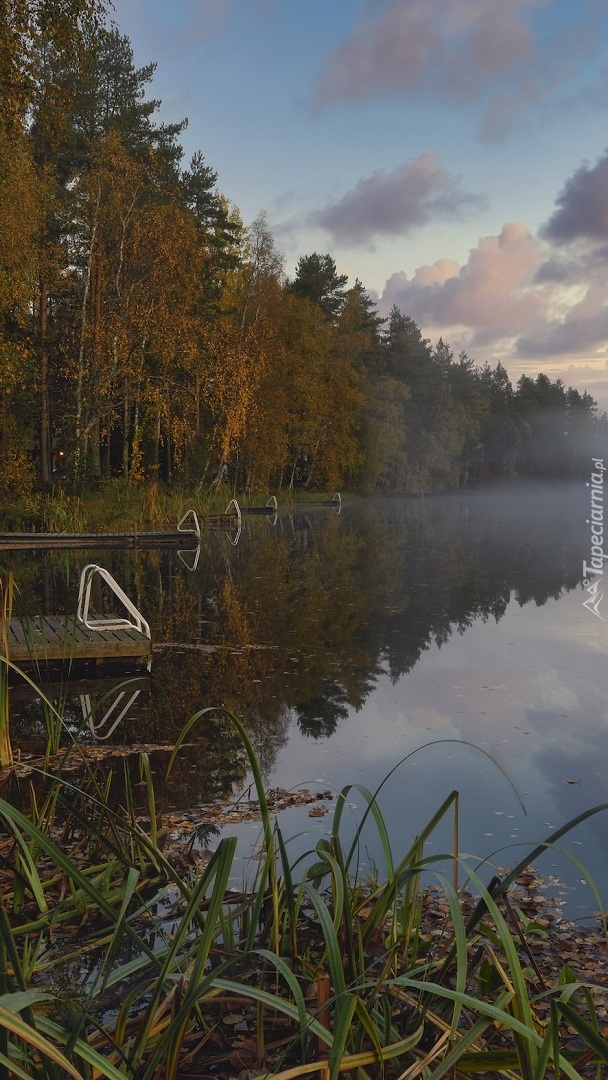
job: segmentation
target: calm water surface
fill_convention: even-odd
[[[607,626],[583,606],[582,563],[588,554],[587,493],[584,483],[571,488],[508,490],[476,495],[346,503],[339,515],[331,508],[302,506],[279,514],[278,520],[248,517],[235,547],[226,533],[205,534],[196,570],[190,571],[176,553],[83,552],[4,556],[4,568],[14,570],[20,591],[16,606],[22,612],[74,610],[81,566],[94,560],[109,568],[151,624],[157,652],[152,675],[103,744],[169,746],[190,714],[207,705],[222,704],[244,718],[270,786],[339,789],[350,782],[374,789],[402,758],[412,754],[394,773],[379,796],[396,856],[404,851],[452,788],[461,792],[461,850],[513,866],[526,851],[521,845],[542,840],[567,820],[608,799]],[[249,783],[243,751],[225,721],[203,719],[167,786],[162,779],[168,751],[156,754],[159,809],[178,813],[218,797],[237,798]],[[554,884],[553,894],[568,897],[568,913],[585,917],[598,906],[584,883],[588,869],[608,895],[608,817],[601,813],[560,843],[581,865],[550,851],[536,864],[542,873],[577,886],[575,894]],[[93,742],[81,708],[99,702],[96,724],[117,695],[118,679],[81,681],[81,676],[69,685],[67,720]],[[35,698],[17,684],[13,691],[13,742],[27,751],[40,748],[44,724]],[[282,813],[284,833],[325,831],[331,818],[309,819],[307,807]],[[371,870],[379,857],[371,831],[361,856]],[[428,854],[450,848],[448,825],[426,848]],[[236,825],[246,849],[260,826]],[[354,817],[364,804],[356,788],[350,794]],[[116,709],[99,733],[106,736],[120,710]]]

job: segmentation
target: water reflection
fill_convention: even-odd
[[[196,570],[199,561],[201,548],[200,549],[200,542],[195,549],[181,550],[177,550],[177,556],[188,571],[193,572]]]
[[[598,629],[579,597],[582,559],[586,551],[585,490],[554,490],[345,504],[340,515],[313,506],[280,513],[274,524],[263,516],[243,517],[238,545],[221,533],[203,533],[198,564],[187,569],[174,552],[104,552],[100,558],[150,622],[155,651],[152,681],[136,692],[123,685],[96,707],[92,693],[72,680],[64,689],[67,719],[108,745],[172,745],[187,717],[208,704],[224,705],[245,720],[266,776],[281,784],[303,781],[327,765],[333,745],[345,756],[332,766],[331,782],[364,779],[377,767],[389,769],[402,749],[447,735],[483,744],[531,791],[540,787],[568,812],[600,793],[601,784],[567,785],[564,781],[590,775],[592,753],[579,731],[589,723],[601,742],[606,715],[578,715],[595,707],[580,691],[572,635],[601,652]],[[247,774],[244,756],[226,722],[202,718],[168,786],[163,781],[167,750],[158,751],[159,809],[191,806],[236,790]],[[52,613],[74,605],[81,565],[91,553],[62,552],[33,557],[7,553],[3,561],[17,574],[20,611]],[[493,781],[485,774],[476,782],[470,769],[447,754],[433,765],[433,789],[419,794],[422,807],[453,786],[478,783],[479,796],[491,801]],[[24,749],[41,745],[45,733],[34,703],[13,692],[13,740]],[[559,621],[567,610],[576,620],[559,641]],[[542,733],[526,750],[517,730]],[[395,732],[392,750],[385,738],[391,723]],[[563,662],[565,649],[571,649],[572,671]],[[544,625],[530,619],[541,608]],[[99,694],[109,694],[105,680]]]
[[[88,727],[90,733],[97,742],[109,739],[129,712],[141,693],[141,689],[137,688],[128,696],[126,690],[121,690],[104,694],[104,705],[103,712],[97,704],[91,704],[91,697],[89,693],[80,694],[79,698],[82,712],[83,721]]]
[[[157,806],[161,814],[180,808],[201,806],[226,799],[243,784],[247,771],[244,751],[230,724],[221,718],[210,718],[196,733],[174,765],[169,782],[165,780],[166,768],[182,722],[174,717],[171,703],[162,687],[149,677],[121,675],[118,679],[74,679],[67,683],[42,683],[42,695],[28,685],[17,684],[11,687],[12,740],[26,761],[28,751],[35,756],[44,754],[49,726],[54,722],[55,710],[63,717],[61,742],[65,752],[76,742],[87,749],[87,769],[77,753],[67,757],[62,752],[50,764],[54,772],[59,766],[66,783],[92,791],[89,772],[105,787],[109,804],[115,808],[127,806],[134,791],[136,811],[147,808],[145,785],[140,774],[139,755],[144,749],[151,758],[158,797]],[[29,797],[29,786],[5,786],[2,795],[20,803]],[[35,774],[31,782],[40,783]]]
[[[579,584],[585,520],[558,490],[541,498],[535,491],[516,499],[499,496],[357,503],[339,518],[311,510],[282,515],[273,531],[264,519],[244,519],[239,547],[233,551],[221,533],[203,535],[199,566],[184,569],[174,554],[155,552],[104,552],[103,562],[147,616],[155,645],[153,711],[149,701],[138,703],[138,741],[154,740],[163,726],[163,737],[171,739],[191,712],[209,703],[222,703],[247,719],[267,769],[292,717],[306,735],[329,737],[351,709],[359,710],[384,672],[394,681],[411,671],[430,645],[444,646],[454,634],[464,634],[476,621],[501,620],[512,596],[520,607],[532,602],[539,606]],[[72,607],[82,559],[71,553],[50,553],[34,559],[15,554],[11,559],[19,588],[18,609],[32,614],[42,606],[47,614]]]

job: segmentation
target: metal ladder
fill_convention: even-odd
[[[129,628],[136,629],[150,640],[151,636],[149,624],[124,592],[110,573],[104,568],[95,564],[87,564],[81,574],[76,619],[89,629],[102,631],[106,630],[110,631]],[[126,609],[131,619],[116,617],[94,617],[89,614],[90,598],[93,578],[97,573],[107,584]]]

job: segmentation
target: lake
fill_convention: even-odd
[[[67,726],[91,743],[119,748],[154,746],[158,807],[174,818],[214,800],[236,800],[250,785],[245,756],[227,720],[204,716],[177,761],[170,783],[163,781],[168,750],[188,716],[207,705],[224,705],[245,721],[269,787],[338,791],[345,783],[361,784],[373,790],[404,757],[378,797],[396,854],[402,853],[453,788],[460,792],[460,849],[504,867],[516,864],[528,847],[608,796],[607,610],[584,608],[583,561],[589,558],[589,492],[584,482],[573,486],[515,488],[425,498],[345,501],[341,509],[303,504],[279,512],[278,518],[244,517],[241,535],[205,532],[195,570],[192,552],[104,552],[2,553],[2,568],[13,570],[18,586],[15,613],[74,611],[81,567],[92,561],[106,566],[148,619],[157,648],[151,678],[126,686],[124,677],[96,679],[81,673],[66,687],[49,686],[51,697],[65,696]],[[590,871],[606,897],[608,887],[608,817],[602,812],[560,842],[578,862],[550,850],[535,864],[572,916],[588,918],[598,905],[584,883]],[[36,753],[44,744],[45,721],[36,695],[17,681],[12,690],[12,745]],[[307,806],[281,812],[284,834],[326,831],[333,806],[326,817],[310,819]],[[429,854],[451,848],[451,827],[447,823],[424,849]],[[371,829],[361,859],[371,875],[380,857]],[[244,851],[260,830],[256,823],[234,825]],[[355,788],[349,795],[353,817],[363,809],[363,798]],[[114,777],[115,799],[120,800],[125,779],[118,768]],[[103,717],[120,692],[125,695],[103,725]],[[85,717],[95,707],[96,740]],[[200,842],[214,845],[213,830],[202,830]]]

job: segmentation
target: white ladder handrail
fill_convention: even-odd
[[[87,564],[81,574],[76,619],[91,630],[108,631],[130,628],[136,629],[151,640],[151,634],[149,624],[121,588],[110,573],[104,568],[95,564]],[[123,605],[133,620],[122,618],[95,618],[89,615],[89,610],[92,581],[96,573],[100,575]]]
[[[233,498],[228,505],[225,511],[225,515],[231,515],[231,506],[235,508],[234,512],[237,517],[240,525],[241,519],[241,510],[236,498]]]
[[[277,512],[278,508],[277,500],[275,495],[271,495],[267,501],[266,504],[267,507],[272,507]]]
[[[235,514],[237,518],[237,530],[234,539],[230,537],[231,544],[236,547],[241,533],[242,523],[242,517],[241,510],[236,498],[233,498],[228,505],[225,512],[226,515],[231,514],[231,506],[235,508]]]
[[[101,734],[101,730],[110,719],[115,710],[126,695],[126,691],[121,691],[104,714],[100,721],[96,724],[93,719],[93,710],[91,706],[90,695],[80,695],[80,703],[84,721],[88,723],[89,729],[94,738],[99,741],[107,739],[111,736],[141,692],[138,688],[133,693],[105,734]]]
[[[186,551],[180,550],[177,551],[178,557],[190,572],[195,571],[198,565],[201,551],[200,541],[194,554],[194,558],[191,565],[185,557],[185,555],[192,556],[192,549],[187,549]]]
[[[191,509],[186,512],[177,524],[177,530],[181,532],[187,532],[189,533],[194,532],[200,541],[201,533],[199,519],[194,509]],[[181,528],[191,515],[193,519],[194,529],[190,528]]]

